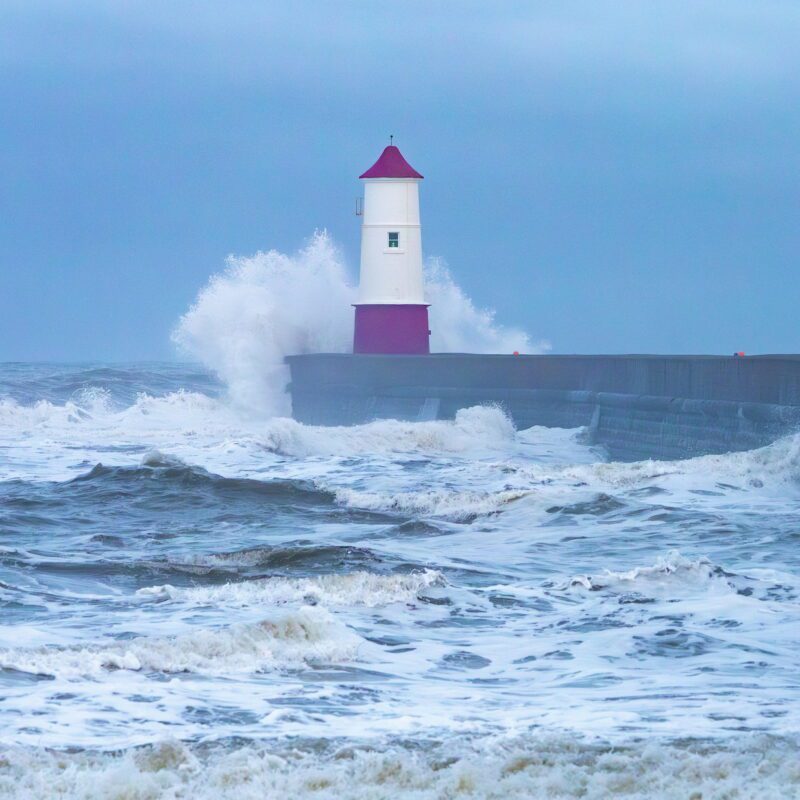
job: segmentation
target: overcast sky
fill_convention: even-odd
[[[796,0],[521,2],[235,2],[48,2],[4,0],[0,4],[0,360],[122,360],[173,358],[170,330],[211,274],[221,269],[226,255],[272,248],[294,252],[318,227],[330,230],[355,275],[358,264],[357,176],[375,160],[391,133],[413,166],[422,172],[423,245],[427,255],[441,256],[476,304],[496,308],[498,318],[551,341],[554,352],[800,352],[800,3]]]

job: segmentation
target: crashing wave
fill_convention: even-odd
[[[9,800],[37,797],[78,797],[90,800],[112,797],[150,798],[193,797],[199,800],[236,800],[280,797],[355,800],[362,798],[412,797],[422,800],[465,796],[479,800],[550,798],[597,800],[614,796],[635,800],[666,800],[670,798],[699,798],[715,800],[738,797],[791,798],[800,795],[800,777],[796,757],[798,741],[793,737],[747,736],[736,742],[635,742],[612,745],[544,736],[488,739],[459,737],[423,748],[394,745],[346,748],[330,752],[254,744],[225,747],[199,747],[172,741],[116,753],[58,753],[43,749],[7,748],[0,756],[0,781]]]
[[[436,490],[389,493],[367,492],[348,489],[340,489],[335,493],[336,501],[347,507],[370,511],[437,517],[458,521],[469,521],[478,516],[496,513],[512,502],[527,496],[530,492],[526,490],[508,490],[495,492],[485,491],[460,491]]]
[[[62,404],[41,400],[31,405],[25,405],[8,398],[0,399],[0,423],[10,431],[20,431],[28,429],[60,430],[69,431],[77,425],[122,430],[149,428],[160,425],[185,427],[187,421],[207,422],[210,417],[224,417],[226,409],[222,402],[201,393],[182,390],[159,396],[140,393],[133,404],[121,409],[115,407],[109,399],[109,393],[103,389],[83,390],[81,398],[69,400]]]
[[[374,607],[394,603],[414,601],[424,589],[445,585],[441,572],[427,569],[421,572],[402,575],[378,575],[361,571],[342,575],[328,575],[312,578],[272,578],[204,587],[177,587],[170,585],[147,587],[139,590],[136,595],[144,599],[179,601],[199,605],[214,605],[255,606],[299,602],[319,604],[326,606],[359,606]]]
[[[685,557],[677,550],[671,550],[666,555],[659,557],[653,565],[618,572],[607,570],[596,576],[582,575],[573,576],[566,584],[570,587],[580,587],[591,591],[604,590],[616,591],[645,590],[652,592],[661,589],[672,590],[676,583],[684,586],[707,587],[712,583],[732,589],[722,570],[714,566],[711,561],[704,557],[693,560]]]
[[[271,419],[262,442],[264,448],[272,452],[292,456],[374,454],[405,452],[463,453],[467,451],[505,449],[514,441],[515,429],[512,421],[501,409],[491,406],[477,406],[459,410],[453,421],[407,422],[392,420],[382,420],[352,427],[326,427],[308,426],[287,418]]]
[[[305,606],[255,623],[219,629],[202,629],[175,636],[150,636],[124,641],[65,647],[12,648],[0,650],[0,667],[32,674],[71,678],[99,675],[109,670],[122,670],[170,673],[195,673],[213,675],[236,673],[252,673],[317,662],[326,663],[347,661],[355,657],[363,640],[322,608]]]

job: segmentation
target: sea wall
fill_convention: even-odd
[[[505,408],[519,428],[541,425],[556,427],[586,426],[592,441],[605,447],[613,459],[683,458],[701,454],[749,449],[764,445],[800,428],[800,356],[723,357],[719,356],[516,356],[464,354],[435,354],[424,356],[315,354],[289,357],[293,415],[303,423],[325,425],[350,425],[380,418],[419,420],[452,418],[459,408],[495,402]]]

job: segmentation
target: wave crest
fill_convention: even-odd
[[[137,591],[137,596],[147,599],[179,601],[202,605],[225,605],[244,606],[298,602],[317,603],[326,606],[359,606],[374,607],[400,602],[412,602],[424,589],[444,585],[444,578],[440,572],[428,569],[421,572],[401,575],[379,575],[362,571],[341,575],[334,574],[312,578],[272,578],[204,587],[176,587],[169,584],[144,588]]]
[[[452,421],[445,420],[426,422],[405,422],[394,420],[380,420],[362,425],[347,427],[330,427],[308,426],[287,418],[272,419],[261,444],[269,451],[289,456],[372,454],[399,452],[427,452],[460,453],[467,451],[505,449],[513,443],[516,430],[510,418],[499,406],[476,406],[459,410]]]
[[[369,511],[431,516],[451,519],[455,521],[469,521],[478,516],[495,513],[502,510],[504,506],[529,494],[529,490],[510,490],[497,492],[485,491],[464,491],[434,490],[385,494],[347,489],[340,489],[335,493],[336,501],[348,507]]]
[[[462,737],[422,748],[396,745],[338,750],[333,753],[302,750],[293,742],[290,748],[250,744],[231,748],[193,746],[172,741],[114,754],[57,753],[47,750],[6,749],[0,761],[0,777],[10,800],[54,795],[86,798],[127,797],[190,797],[218,800],[273,797],[350,799],[412,796],[421,800],[466,796],[481,799],[549,797],[596,799],[622,795],[629,800],[656,800],[681,797],[715,800],[742,796],[744,786],[748,797],[795,798],[800,781],[796,764],[797,737],[746,736],[738,741],[716,742],[687,741],[609,744],[587,742],[572,738],[539,736],[489,739]]]
[[[323,608],[305,606],[256,623],[220,629],[203,629],[176,636],[163,637],[147,636],[124,642],[64,647],[16,648],[0,651],[0,667],[32,674],[71,678],[99,675],[108,670],[150,671],[168,673],[195,673],[213,675],[232,673],[250,673],[317,662],[328,663],[346,661],[355,657],[362,640]]]
[[[674,549],[659,557],[653,565],[618,572],[607,570],[597,576],[581,575],[573,576],[566,585],[570,587],[578,587],[593,591],[603,590],[618,591],[629,591],[633,589],[640,591],[657,592],[662,589],[671,592],[675,585],[690,586],[706,588],[713,583],[729,589],[733,588],[726,579],[721,569],[714,566],[708,558],[689,559]]]

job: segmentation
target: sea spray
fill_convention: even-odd
[[[172,336],[180,348],[209,367],[226,383],[233,403],[269,416],[289,414],[290,406],[284,390],[289,376],[283,361],[285,355],[309,352],[345,352],[352,336],[352,307],[356,293],[347,277],[341,255],[325,232],[317,232],[299,252],[291,256],[272,250],[247,257],[228,257],[226,271],[213,276],[199,294],[193,306],[182,318]]]
[[[543,341],[534,343],[525,331],[517,328],[500,325],[496,322],[494,310],[477,308],[463,290],[454,280],[444,260],[440,258],[429,258],[425,265],[425,289],[426,299],[431,305],[430,313],[431,325],[431,352],[511,353],[515,351],[526,353],[541,353],[550,349],[549,343]]]
[[[352,345],[355,287],[344,264],[342,254],[325,231],[315,233],[303,248],[292,256],[273,250],[248,257],[229,257],[224,271],[212,277],[174,330],[173,339],[181,350],[213,370],[228,387],[230,398],[238,406],[269,417],[290,414],[290,402],[285,390],[289,376],[283,360],[286,355],[319,352],[349,352]],[[547,346],[533,343],[524,331],[497,325],[492,311],[477,308],[453,279],[441,259],[430,259],[426,266],[426,299],[431,303],[432,351],[509,352],[539,352]]]

